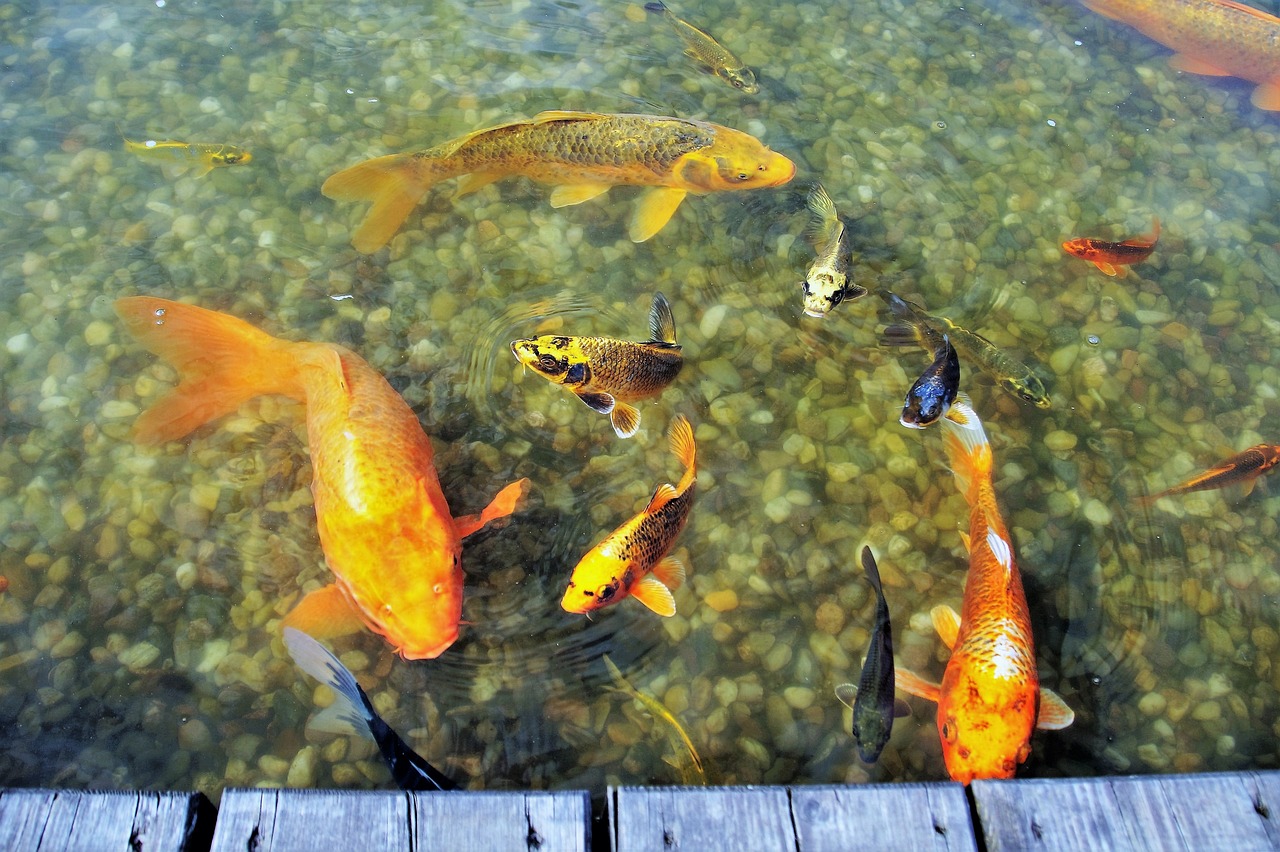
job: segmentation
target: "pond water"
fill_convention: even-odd
[[[403,3],[153,1],[99,6],[50,2],[0,4],[0,281],[0,576],[0,725],[9,732],[0,785],[196,788],[216,797],[226,785],[391,786],[371,741],[307,730],[308,717],[329,698],[284,652],[279,622],[303,593],[330,581],[316,531],[301,405],[264,397],[180,442],[141,448],[129,436],[134,419],[175,381],[175,371],[130,339],[111,308],[117,297],[148,293],[229,313],[287,339],[340,342],[359,353],[405,397],[434,441],[442,488],[456,514],[478,511],[506,482],[528,476],[533,491],[510,523],[467,540],[462,636],[437,660],[406,662],[369,631],[330,640],[387,720],[422,754],[468,789],[561,788],[682,781],[668,725],[612,681],[606,653],[636,689],[661,701],[688,733],[712,784],[944,780],[934,705],[913,697],[877,765],[860,762],[834,685],[857,680],[875,609],[857,554],[868,543],[879,558],[900,665],[937,679],[948,656],[928,620],[933,605],[960,606],[968,511],[949,474],[938,430],[910,431],[897,423],[905,392],[930,358],[879,344],[892,291],[983,335],[1036,370],[1051,396],[1044,410],[1008,394],[963,360],[963,383],[995,446],[996,488],[1028,592],[1041,676],[1077,713],[1070,729],[1036,734],[1025,777],[1274,768],[1280,692],[1276,502],[1266,488],[1215,490],[1140,505],[1138,500],[1276,434],[1280,236],[1270,184],[1280,171],[1279,118],[1251,105],[1249,84],[1172,71],[1167,48],[1070,2],[687,3],[673,9],[714,34],[756,70],[761,91],[745,95],[687,62],[672,27],[637,4],[531,0]],[[632,244],[626,226],[638,190],[624,187],[578,207],[551,208],[546,187],[515,178],[454,201],[447,183],[417,206],[388,249],[362,256],[349,241],[366,208],[322,196],[325,177],[368,157],[417,149],[550,108],[700,117],[751,133],[798,165],[784,188],[690,197],[654,239]],[[690,574],[667,620],[628,600],[586,619],[558,605],[576,560],[681,473],[663,434],[678,413],[695,425],[699,474],[693,514],[676,547]],[[661,398],[643,403],[640,434],[621,441],[601,415],[515,363],[509,341],[547,331],[645,340],[650,299],[660,289],[672,302],[685,370]],[[820,180],[850,224],[854,279],[872,292],[820,319],[802,314],[800,283],[811,260],[805,195]],[[121,137],[241,145],[253,161],[198,177],[126,151]],[[1114,279],[1059,248],[1077,235],[1119,240],[1146,232],[1156,216],[1164,227],[1153,257]]]

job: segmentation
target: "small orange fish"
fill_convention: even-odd
[[[688,519],[692,504],[696,479],[695,444],[692,428],[685,417],[679,415],[671,424],[668,435],[671,450],[686,470],[677,485],[660,485],[644,509],[592,548],[576,565],[562,600],[562,608],[571,613],[586,614],[631,596],[661,616],[673,616],[676,610],[672,591],[684,583],[685,568],[678,559],[667,555]]]
[[[1140,504],[1149,504],[1163,497],[1199,491],[1221,488],[1238,483],[1243,483],[1245,495],[1252,491],[1258,477],[1280,464],[1280,445],[1259,444],[1227,459],[1176,486],[1156,494],[1139,497]]]
[[[1154,217],[1152,230],[1149,234],[1131,238],[1122,242],[1113,242],[1087,237],[1076,238],[1062,243],[1062,247],[1067,253],[1093,263],[1106,275],[1124,277],[1127,273],[1127,266],[1144,261],[1152,254],[1160,234],[1160,220]]]
[[[1009,778],[1030,753],[1032,729],[1063,729],[1072,723],[1075,715],[1059,696],[1039,684],[1029,612],[1009,534],[1000,514],[991,478],[993,455],[985,432],[967,397],[960,393],[942,421],[945,449],[958,486],[970,507],[969,532],[965,539],[970,551],[970,566],[959,616],[949,606],[935,606],[931,613],[935,629],[952,652],[940,685],[899,668],[895,685],[907,693],[938,702],[937,721],[945,764],[951,779],[967,785],[972,779]]]
[[[379,373],[358,355],[336,344],[288,341],[275,338],[232,316],[158,298],[132,297],[116,300],[115,310],[135,339],[177,368],[182,380],[174,390],[141,415],[134,428],[136,440],[149,445],[179,439],[205,423],[234,411],[245,401],[263,394],[281,394],[304,402],[313,475],[312,490],[321,546],[336,582],[307,594],[285,618],[283,624],[325,639],[365,627],[381,635],[406,659],[436,658],[457,639],[462,600],[461,540],[495,519],[510,515],[528,485],[526,478],[506,486],[480,514],[452,517],[434,469],[432,445],[412,410]]]

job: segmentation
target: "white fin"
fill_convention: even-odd
[[[367,723],[372,717],[365,706],[359,687],[353,675],[336,656],[311,636],[294,628],[286,627],[283,632],[284,643],[295,662],[304,672],[333,689],[337,697],[335,704],[318,714],[311,723],[314,729],[335,733],[353,733],[369,735]]]
[[[989,529],[987,536],[987,543],[998,563],[1007,571],[1013,569],[1013,559],[1010,544],[994,530]]]
[[[857,696],[857,685],[850,683],[841,683],[836,686],[834,691],[837,698],[846,706],[852,709]]]

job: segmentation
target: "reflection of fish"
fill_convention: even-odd
[[[1160,221],[1156,217],[1153,221],[1152,231],[1144,236],[1131,238],[1121,242],[1112,242],[1086,237],[1076,238],[1062,243],[1062,247],[1067,253],[1091,262],[1106,275],[1124,277],[1127,273],[1127,266],[1144,261],[1151,255],[1160,235]]]
[[[674,318],[668,300],[661,292],[654,294],[650,314],[650,340],[638,343],[603,337],[574,337],[549,335],[512,341],[511,348],[519,361],[545,378],[570,390],[589,407],[602,414],[610,414],[613,427],[621,438],[631,437],[638,429],[641,414],[631,403],[660,394],[676,377],[684,364],[680,347],[676,342]]]
[[[946,318],[927,314],[919,305],[904,300],[893,294],[888,294],[886,298],[894,315],[901,322],[885,328],[880,343],[889,346],[919,345],[935,357],[945,334],[953,346],[970,362],[993,378],[1002,389],[1040,408],[1048,408],[1051,404],[1044,385],[1031,369],[982,336],[958,326]]]
[[[935,359],[922,373],[908,391],[900,419],[901,424],[910,428],[922,429],[934,423],[948,411],[958,392],[960,377],[960,364],[954,348],[951,344],[947,335],[942,334],[941,344],[935,355]]]
[[[197,172],[196,177],[203,176],[216,167],[248,164],[252,159],[251,153],[233,145],[209,143],[190,143],[174,141],[158,141],[154,140],[134,141],[124,138],[125,149],[144,159],[192,167]]]
[[[397,785],[405,791],[442,791],[456,789],[456,784],[413,750],[376,712],[369,698],[350,672],[335,655],[309,635],[293,628],[284,628],[283,635],[285,644],[297,665],[314,678],[328,686],[336,693],[337,700],[313,719],[312,728],[333,733],[366,733],[374,739]]]
[[[897,672],[897,684],[903,691],[938,703],[937,720],[945,763],[951,778],[965,784],[976,778],[1009,778],[1030,753],[1031,729],[1061,729],[1071,724],[1075,715],[1059,696],[1039,684],[1029,612],[1008,532],[999,511],[991,478],[993,456],[985,432],[967,397],[960,395],[943,421],[944,444],[958,487],[970,505],[969,534],[970,562],[960,616],[944,605],[932,610],[935,629],[952,652],[940,686],[903,669]]]
[[[631,596],[661,616],[673,616],[676,610],[671,591],[683,583],[686,571],[680,561],[667,555],[687,520],[692,506],[696,476],[694,435],[688,419],[678,415],[669,428],[670,448],[685,469],[678,485],[664,484],[658,488],[644,509],[592,548],[576,565],[562,600],[562,607],[569,612],[586,614]]]
[[[817,257],[810,267],[802,284],[804,314],[815,317],[823,317],[846,299],[853,300],[866,295],[867,289],[848,281],[851,262],[851,251],[847,228],[838,215],[834,202],[821,184],[815,184],[808,197],[807,206],[814,216],[808,230],[817,251]]]
[[[629,236],[640,243],[656,234],[676,211],[686,194],[765,188],[787,183],[794,176],[795,164],[746,133],[707,122],[647,115],[547,111],[530,120],[514,121],[474,132],[421,152],[383,156],[357,164],[329,177],[322,186],[322,193],[333,199],[373,201],[373,206],[353,238],[353,245],[361,252],[372,252],[387,243],[429,188],[440,181],[465,175],[456,195],[463,195],[504,177],[522,176],[555,186],[550,199],[553,207],[575,205],[597,197],[617,185],[649,186],[631,218]]]
[[[675,16],[663,2],[645,3],[645,9],[650,12],[664,15],[674,28],[685,46],[685,54],[715,75],[725,80],[735,88],[749,94],[757,94],[759,89],[753,70],[706,32]]]
[[[1176,486],[1156,494],[1140,498],[1141,503],[1151,503],[1163,497],[1198,491],[1215,489],[1242,482],[1246,495],[1252,490],[1259,476],[1267,472],[1280,463],[1280,445],[1259,444],[1225,460]]]
[[[280,394],[305,402],[315,512],[321,545],[336,582],[307,594],[285,618],[285,623],[323,639],[367,627],[383,636],[407,659],[435,658],[457,639],[462,600],[461,540],[490,521],[510,514],[529,483],[524,479],[505,487],[480,514],[453,518],[437,480],[431,443],[413,412],[385,379],[356,354],[335,344],[285,341],[271,336],[232,316],[148,296],[117,299],[115,309],[135,339],[178,369],[181,384],[141,416],[134,429],[138,441],[152,444],[179,439],[203,424],[236,410],[243,402],[262,394]]]
[[[892,636],[889,612],[882,588],[877,565],[869,547],[864,546],[861,556],[865,574],[876,595],[875,619],[867,655],[856,687],[851,684],[841,684],[836,687],[836,696],[853,710],[852,733],[858,744],[859,755],[866,763],[874,763],[889,740],[895,716],[910,715],[910,709],[903,701],[895,698],[895,677]]]
[[[683,750],[686,759],[666,761],[681,773],[681,782],[686,785],[696,784],[705,786],[707,782],[703,764],[690,738],[678,721],[668,708],[656,699],[635,689],[625,678],[607,654],[603,656],[604,662],[618,688],[639,702],[656,718],[666,723],[673,746],[677,752]]]
[[[1276,52],[1280,37],[1280,19],[1255,8],[1229,0],[1083,0],[1086,7],[1104,16],[1124,22],[1176,52],[1169,63],[1175,70],[1210,76],[1233,76],[1259,84],[1250,97],[1255,106],[1265,110],[1280,110],[1280,55]]]

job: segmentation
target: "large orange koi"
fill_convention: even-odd
[[[334,343],[292,342],[275,338],[232,316],[156,297],[119,298],[114,307],[127,328],[144,346],[176,367],[182,379],[175,389],[145,412],[135,424],[135,439],[148,445],[178,439],[205,423],[233,411],[252,396],[278,393],[304,402],[313,478],[312,489],[321,545],[336,582],[307,594],[284,620],[284,624],[322,638],[342,635],[364,626],[381,635],[406,659],[434,659],[457,639],[462,600],[461,539],[513,511],[529,482],[523,479],[505,487],[480,514],[453,518],[437,479],[431,443],[411,409],[378,372],[356,354]]]
[[[901,690],[938,703],[937,719],[945,764],[952,779],[967,785],[972,779],[1009,778],[1031,752],[1030,739],[1033,728],[1060,729],[1071,725],[1075,715],[1059,696],[1039,684],[1028,608],[1007,529],[999,512],[991,479],[993,456],[985,432],[967,397],[960,394],[942,421],[946,451],[958,485],[970,506],[969,536],[970,564],[960,615],[946,605],[932,609],[934,627],[952,652],[940,686],[902,669],[897,670],[897,685]]]

